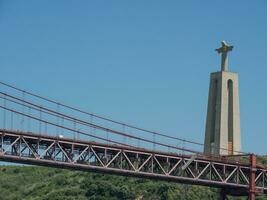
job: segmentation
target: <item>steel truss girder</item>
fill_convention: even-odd
[[[136,149],[122,146],[112,145],[108,145],[99,143],[83,141],[75,141],[70,139],[53,137],[49,136],[5,130],[0,130],[0,159],[8,161],[48,166],[70,168],[80,170],[87,170],[125,175],[159,179],[187,183],[217,187],[241,188],[245,189],[249,187],[249,182],[250,166],[238,163],[229,163],[221,161],[215,161],[203,158],[197,158],[190,163],[184,170],[182,169],[190,159],[191,157],[170,153],[150,151],[145,149]],[[267,173],[266,169],[256,168],[256,185],[258,190],[267,191]]]

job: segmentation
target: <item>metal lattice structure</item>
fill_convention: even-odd
[[[74,140],[63,138],[40,135],[30,133],[5,130],[0,130],[0,159],[4,161],[59,167],[69,168],[79,170],[85,170],[140,177],[153,178],[164,180],[217,187],[224,188],[235,188],[241,191],[247,191],[250,184],[251,167],[237,162],[233,163],[220,160],[213,160],[202,157],[194,157],[179,155],[179,154],[159,152],[116,145],[110,145],[92,142]],[[267,171],[262,168],[255,168],[255,182],[257,190],[261,190],[263,192],[267,192]]]

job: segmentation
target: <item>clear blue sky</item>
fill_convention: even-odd
[[[220,56],[213,50],[220,46],[220,41],[224,39],[234,46],[234,51],[230,53],[229,64],[230,70],[238,72],[240,77],[241,125],[243,150],[267,155],[267,0],[251,1],[242,0],[236,1],[155,1],[125,1],[86,1],[54,0],[38,1],[0,0],[0,80],[63,102],[121,121],[154,130],[197,141],[203,142],[205,125],[209,79],[209,73],[220,69]]]

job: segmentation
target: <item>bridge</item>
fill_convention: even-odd
[[[113,174],[152,179],[165,180],[175,182],[221,188],[221,199],[227,199],[227,195],[246,196],[250,199],[254,200],[257,193],[267,193],[267,168],[256,164],[256,155],[239,152],[237,156],[226,156],[206,155],[202,153],[203,144],[152,131],[126,124],[72,107],[2,82],[0,82],[0,106],[1,110],[0,147],[0,160],[2,161],[71,169]]]

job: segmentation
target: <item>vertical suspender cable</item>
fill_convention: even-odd
[[[64,126],[64,117],[61,117],[61,126]],[[61,128],[61,135],[64,135],[64,129]]]
[[[42,124],[41,125],[42,121],[41,122],[42,118],[42,110],[40,108],[39,117],[40,121],[39,122],[39,134],[41,134],[42,128],[41,126]]]
[[[47,123],[45,123],[45,130],[44,131],[46,135],[47,133]]]
[[[55,104],[57,105],[56,108],[56,109],[59,114],[60,110],[60,106],[59,103]],[[57,116],[56,119],[56,124],[59,125],[59,116]],[[57,125],[56,130],[57,137],[59,134],[59,128]]]
[[[32,118],[28,117],[28,129],[27,127],[29,133],[31,130],[31,119]],[[28,115],[31,115],[31,109],[32,108],[28,107]]]
[[[24,130],[24,120],[25,116],[22,115],[21,118],[21,126],[23,132]],[[25,91],[23,91],[22,94],[22,100],[25,101]],[[22,104],[22,112],[24,115],[25,108],[24,104],[23,106]]]
[[[156,138],[155,137],[155,133],[153,133],[153,148],[154,152],[156,147],[155,145],[155,141],[156,142],[155,140]]]
[[[6,129],[6,111],[4,108],[3,113],[3,128]],[[4,95],[3,106],[5,109],[6,107],[6,95]]]
[[[123,141],[122,142],[123,144],[127,144],[127,140],[125,136],[123,136]],[[123,123],[122,128],[122,132],[125,133],[125,125]]]
[[[11,122],[10,127],[12,131],[13,129],[13,112],[11,112],[11,115],[10,124]]]
[[[109,141],[108,143],[109,139],[109,132],[107,130],[106,133],[107,144],[109,144]]]
[[[75,141],[76,139],[76,118],[73,123],[73,128],[74,126],[73,130],[74,128],[74,135],[73,136]]]

